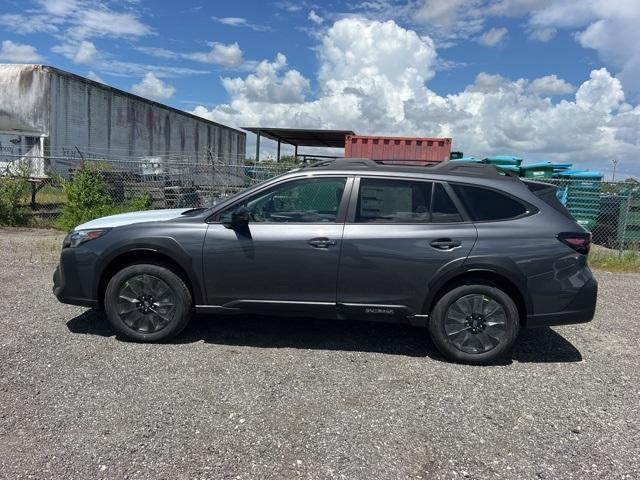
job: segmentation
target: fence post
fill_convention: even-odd
[[[211,148],[207,148],[207,154],[211,167],[211,187],[210,206],[214,206],[215,200],[215,188],[216,172],[216,168],[214,156],[212,155]]]
[[[619,252],[619,259],[623,256],[625,246],[627,226],[628,226],[628,218],[631,201],[633,194],[634,193],[630,192],[626,200],[624,209],[625,209],[623,218],[622,227],[622,232],[620,237]]]

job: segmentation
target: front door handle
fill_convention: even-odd
[[[308,244],[311,246],[315,248],[329,248],[327,247],[336,245],[336,241],[325,237],[319,237],[317,238],[309,239]]]
[[[430,244],[433,248],[440,250],[450,250],[461,246],[461,241],[457,240],[453,240],[449,238],[442,238],[431,241]]]

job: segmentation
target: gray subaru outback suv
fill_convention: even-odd
[[[54,293],[61,302],[103,309],[119,336],[139,342],[163,342],[182,332],[194,313],[236,314],[251,313],[407,322],[418,327],[426,327],[436,347],[450,360],[476,364],[489,362],[509,351],[521,328],[587,322],[593,319],[598,286],[586,263],[591,238],[556,198],[554,186],[502,174],[492,166],[447,162],[434,167],[389,166],[363,159],[339,159],[294,170],[239,193],[208,209],[150,211],[104,217],[79,226],[64,239],[59,266],[54,275]]]

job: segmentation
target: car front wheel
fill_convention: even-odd
[[[122,269],[111,278],[106,288],[104,301],[106,314],[112,326],[122,338],[139,342],[160,342],[168,340],[182,331],[188,323],[192,315],[192,300],[190,292],[182,278],[169,269],[159,265],[147,264],[134,264]]]
[[[479,284],[458,286],[452,289],[439,299],[430,316],[429,328],[432,339],[439,351],[449,359],[458,362],[472,364],[486,364],[502,356],[512,348],[519,330],[519,318],[517,306],[509,295],[497,287]]]

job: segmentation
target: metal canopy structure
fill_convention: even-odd
[[[280,156],[280,149],[281,143],[286,143],[295,147],[295,156],[298,157],[298,147],[304,146],[313,147],[345,148],[345,137],[348,135],[355,135],[355,132],[348,130],[297,129],[285,128],[251,127],[241,127],[245,130],[253,133],[257,135],[256,148],[256,162],[259,161],[260,147],[260,140],[262,136],[278,142],[277,158],[279,162]],[[321,155],[312,155],[315,157],[326,157]]]

